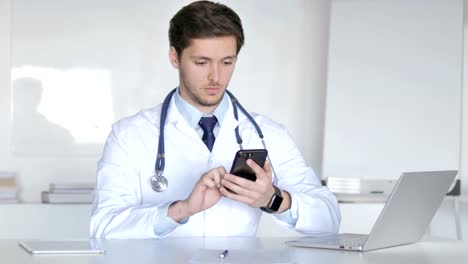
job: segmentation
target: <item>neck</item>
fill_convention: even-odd
[[[213,113],[216,108],[219,104],[219,103],[214,106],[198,106],[194,105],[196,108],[206,115],[209,115]]]

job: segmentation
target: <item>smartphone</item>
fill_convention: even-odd
[[[243,150],[238,150],[235,156],[230,173],[231,174],[253,181],[256,181],[256,176],[254,172],[246,163],[247,159],[251,159],[256,162],[259,166],[263,167],[268,153],[266,149],[247,149]]]

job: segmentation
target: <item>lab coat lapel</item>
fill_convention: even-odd
[[[224,119],[219,132],[216,138],[215,143],[213,147],[212,153],[216,156],[229,155],[229,159],[234,154],[230,152],[236,152],[239,148],[235,133],[235,129],[239,124],[246,117],[240,114],[239,121],[235,119],[232,105],[230,97],[229,100],[229,108],[225,115]]]
[[[231,149],[238,149],[236,141],[235,132],[235,128],[237,127],[238,121],[232,116],[230,112],[226,112],[226,116],[217,136],[212,150],[212,155],[220,157],[218,156],[226,155],[225,153],[231,152]]]
[[[182,135],[187,137],[193,141],[202,148],[206,149],[206,147],[201,139],[197,133],[194,129],[190,127],[186,121],[180,113],[177,108],[174,98],[172,98],[168,111],[166,122],[166,129],[168,129],[167,133],[171,133],[175,130]]]

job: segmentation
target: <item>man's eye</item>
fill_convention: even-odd
[[[224,65],[231,65],[232,63],[232,61],[224,61]]]
[[[207,63],[204,61],[195,61],[195,64],[198,65],[204,65]]]

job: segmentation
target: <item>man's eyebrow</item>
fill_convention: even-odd
[[[190,58],[200,60],[211,60],[211,58],[203,56],[190,56]]]
[[[230,55],[232,56],[228,56],[224,58],[223,59],[223,60],[228,59],[235,59],[238,57],[235,55]]]
[[[212,60],[211,58],[203,56],[190,56],[191,59],[202,60]],[[222,59],[222,60],[229,59],[234,59],[238,56],[234,55],[231,55],[233,56],[227,56],[223,58]]]

